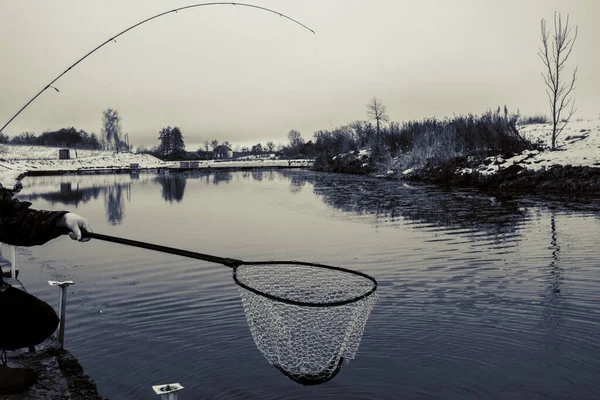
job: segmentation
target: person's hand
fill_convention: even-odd
[[[73,240],[77,240],[83,242],[88,241],[91,239],[82,236],[82,229],[86,231],[91,233],[92,231],[88,220],[76,214],[72,213],[67,213],[60,218],[57,224],[61,227],[65,227],[70,230],[69,235]]]

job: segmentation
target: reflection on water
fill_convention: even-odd
[[[412,221],[462,229],[477,229],[499,234],[514,233],[527,214],[527,210],[514,200],[501,200],[474,192],[460,191],[439,192],[435,197],[423,186],[412,186],[398,182],[392,182],[368,179],[352,176],[343,176],[333,180],[329,174],[317,174],[283,170],[279,171],[254,169],[238,172],[242,179],[260,182],[264,180],[273,181],[276,175],[288,181],[291,194],[299,193],[309,183],[313,192],[327,204],[345,212],[376,215],[377,220],[394,220],[400,218]],[[100,183],[87,187],[74,186],[68,176],[48,178],[37,186],[31,185],[18,197],[23,200],[33,201],[39,198],[49,201],[51,204],[78,205],[98,198],[103,193],[107,218],[112,225],[120,224],[124,217],[125,202],[130,202],[132,182],[140,181],[140,174],[123,176],[122,183]],[[191,172],[144,177],[146,181],[150,180],[160,186],[163,199],[170,203],[183,201],[187,180],[197,180],[207,185],[217,185],[231,182],[234,172],[226,171],[214,172]],[[47,185],[50,179],[55,179],[55,185]]]
[[[560,254],[561,250],[558,242],[555,210],[550,211],[550,245],[548,249],[551,253],[551,260],[548,268],[549,278],[549,282],[547,290],[544,296],[544,302],[545,306],[544,313],[544,323],[550,328],[555,328],[561,323],[562,317],[562,308],[564,300],[562,294],[562,287],[564,282],[563,273],[564,273],[560,258]]]
[[[482,399],[595,398],[600,391],[600,306],[597,293],[600,282],[600,213],[595,206],[492,197],[472,191],[442,191],[436,187],[342,175],[285,170],[244,170],[236,172],[215,171],[164,175],[137,175],[75,176],[26,178],[19,198],[31,200],[37,208],[61,205],[80,208],[98,232],[246,260],[290,259],[320,262],[364,271],[378,280],[380,295],[366,327],[358,354],[330,383],[308,389],[290,382],[266,362],[253,342],[230,270],[224,267],[97,241],[79,245],[67,239],[27,250],[28,270],[38,274],[24,274],[28,288],[53,304],[57,294],[47,287],[47,279],[71,279],[77,283],[69,293],[68,345],[100,387],[103,396],[110,398],[153,399],[149,385],[180,381],[185,387],[184,398],[369,399]]]
[[[92,200],[97,200],[100,195],[103,196],[106,212],[107,221],[112,225],[118,225],[122,223],[124,217],[125,207],[125,201],[130,202],[131,190],[131,183],[119,183],[105,184],[101,186],[82,187],[69,181],[65,182],[61,181],[56,186],[52,185],[43,185],[38,191],[33,187],[33,192],[29,191],[18,196],[19,200],[34,202],[39,199],[45,200],[54,206],[59,205],[73,206],[77,207]]]
[[[156,178],[156,182],[160,184],[162,188],[162,195],[164,200],[173,203],[173,201],[180,202],[183,198],[185,190],[187,176],[179,174],[166,174]]]

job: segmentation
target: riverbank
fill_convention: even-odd
[[[22,393],[0,395],[1,400],[52,400],[56,399],[83,400],[101,400],[95,383],[89,376],[85,375],[83,368],[77,359],[69,352],[61,347],[55,337],[51,337],[36,347],[36,352],[30,353],[24,350],[9,353],[9,366],[29,368],[38,374],[38,378],[35,384]]]
[[[404,155],[380,162],[374,161],[369,150],[338,155],[328,160],[324,169],[320,159],[314,164],[317,169],[340,172],[371,175],[379,178],[404,180],[431,183],[446,187],[470,187],[493,193],[513,194],[525,193],[572,199],[600,198],[600,120],[578,120],[568,124],[558,138],[556,150],[550,150],[552,124],[533,124],[518,126],[519,134],[531,143],[533,148],[517,153],[508,153],[485,157],[461,156],[436,164],[426,162],[417,166],[406,162],[411,159],[410,155]]]
[[[225,169],[232,170],[248,168],[304,168],[312,166],[313,160],[309,159],[299,159],[293,160],[270,158],[255,158],[235,160],[231,159],[223,160],[174,161],[166,162],[148,154],[123,153],[95,150],[78,150],[76,155],[72,150],[72,159],[59,159],[58,154],[59,148],[36,146],[22,146],[0,145],[0,183],[8,187],[13,186],[16,181],[26,175],[45,175],[75,173],[81,174],[145,172],[186,171],[192,170]]]
[[[26,348],[6,352],[7,366],[0,364],[0,400],[51,400],[55,399],[76,400],[101,400],[95,382],[85,373],[79,361],[67,350],[62,347],[56,336],[52,335],[36,346],[33,352]],[[21,281],[11,277],[11,262],[0,255],[0,271],[6,283],[19,290],[26,290]],[[11,329],[11,323],[15,322],[6,320],[7,326],[2,329]],[[35,381],[32,385],[26,383]]]

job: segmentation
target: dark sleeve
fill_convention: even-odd
[[[4,188],[0,188],[0,242],[13,245],[22,246],[30,246],[43,244],[61,235],[64,231],[56,226],[57,220],[69,211],[53,211],[35,210],[30,208],[31,203],[27,202],[23,202],[13,198],[13,192]]]

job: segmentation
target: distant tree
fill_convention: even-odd
[[[375,120],[376,124],[377,141],[380,141],[381,123],[388,121],[388,117],[386,113],[386,107],[381,100],[374,96],[367,105],[366,112],[369,120]]]
[[[219,145],[219,144],[218,140],[215,139],[211,141],[211,144],[210,142],[213,152]]]
[[[123,146],[122,133],[122,128],[121,124],[122,118],[119,116],[118,111],[108,108],[103,113],[101,133],[102,137],[102,145],[107,150],[113,150],[119,152]]]
[[[210,146],[210,142],[207,140],[205,140],[204,143],[204,149],[207,153],[209,150]]]
[[[172,151],[171,146],[171,135],[172,129],[170,126],[163,128],[159,131],[159,135],[158,139],[160,143],[157,150],[158,150],[159,155],[163,157],[163,158],[167,158]]]
[[[539,55],[546,69],[542,74],[545,84],[547,87],[546,91],[549,101],[553,123],[551,147],[553,151],[556,147],[556,140],[572,116],[575,112],[574,103],[571,94],[575,88],[575,84],[577,76],[577,65],[575,68],[570,79],[563,81],[562,71],[573,49],[578,33],[578,26],[575,26],[574,34],[569,26],[569,18],[568,14],[565,23],[563,26],[561,15],[554,12],[554,31],[551,42],[549,39],[550,33],[546,27],[546,22],[542,17],[541,24],[541,36],[542,46],[539,50]],[[567,109],[571,105],[567,118],[561,117],[562,112]],[[564,121],[560,127],[557,126]]]
[[[183,157],[185,154],[185,145],[183,136],[180,129],[181,128],[168,126],[160,130],[158,139],[160,143],[158,147],[158,153],[165,159],[177,159]]]
[[[102,148],[102,146],[96,134],[95,133],[91,133],[89,136],[89,138],[88,142],[90,146],[90,148],[94,149],[98,149]]]
[[[231,146],[230,142],[226,140],[227,141],[223,141],[221,144],[224,146],[231,147]]]
[[[33,145],[38,144],[38,139],[34,133],[30,132],[24,132],[12,138],[10,141],[11,144],[22,145]]]
[[[304,142],[300,132],[296,130],[290,130],[288,133],[288,138],[290,145],[290,147],[296,147],[302,145]]]
[[[256,155],[259,154],[261,154],[263,151],[262,145],[263,144],[259,143],[253,146],[252,147],[251,152]]]
[[[3,133],[1,131],[0,133],[0,142],[1,144],[5,144],[9,142],[9,137]]]
[[[266,146],[268,150],[268,152],[273,152],[273,150],[275,147],[275,146],[274,142],[270,141],[269,140],[266,144]]]

